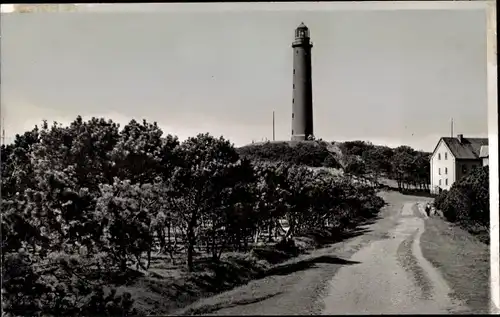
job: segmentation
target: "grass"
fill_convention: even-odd
[[[119,292],[130,292],[135,301],[134,306],[138,311],[140,315],[155,315],[168,314],[194,302],[203,297],[207,297],[232,288],[238,285],[243,284],[256,277],[263,274],[269,265],[268,261],[257,258],[254,253],[229,253],[223,255],[219,263],[215,263],[207,257],[196,259],[196,272],[189,273],[182,267],[182,261],[178,261],[178,265],[174,265],[165,257],[155,258],[148,273],[136,278],[135,281],[119,288]],[[272,257],[272,251],[268,251],[267,257]]]
[[[490,236],[489,227],[476,223],[474,221],[470,221],[467,223],[462,223],[458,224],[461,228],[465,230],[471,234],[477,239],[482,242],[486,244],[489,244]]]
[[[484,314],[489,313],[490,301],[490,255],[488,245],[482,242],[477,238],[465,230],[438,217],[434,217],[425,220],[425,230],[421,237],[421,246],[424,257],[434,265],[440,272],[453,290],[453,296],[467,304],[474,314]]]
[[[414,280],[420,289],[422,290],[421,299],[426,300],[430,300],[431,298],[432,291],[429,280],[424,270],[418,263],[418,261],[414,254],[413,255],[412,246],[416,235],[416,231],[415,233],[404,240],[398,248],[397,255],[398,261],[404,269],[412,275]]]

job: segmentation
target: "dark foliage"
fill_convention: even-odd
[[[381,177],[397,180],[398,189],[402,191],[415,190],[428,191],[430,179],[430,153],[415,150],[407,146],[403,146],[393,149],[386,146],[380,146],[358,140],[356,141],[336,142],[332,143],[340,148],[340,152],[330,151],[328,143],[321,141],[297,142],[269,142],[258,144],[254,144],[238,148],[238,152],[241,156],[253,161],[287,162],[292,164],[313,167],[319,167],[342,168],[347,175],[356,177],[361,180],[368,181],[378,184]]]
[[[437,196],[434,202],[435,206],[440,210],[448,221],[457,223],[463,227],[471,231],[488,230],[490,214],[489,209],[489,170],[488,166],[484,166],[475,169],[468,175],[453,184],[449,191],[443,191]]]
[[[329,167],[338,167],[339,165],[334,155],[328,151],[325,142],[315,141],[305,141],[303,142],[268,142],[261,144],[250,145],[238,148],[237,151],[241,156],[253,161],[261,160],[275,162],[282,162],[299,165],[304,165],[312,167],[320,167],[324,166]]]
[[[229,141],[203,133],[182,142],[172,135],[165,136],[155,123],[132,121],[122,129],[110,120],[93,118],[86,122],[79,117],[68,126],[44,123],[41,127],[17,136],[14,144],[1,147],[3,308],[6,315],[57,316],[104,315],[113,316],[134,314],[134,300],[128,292],[119,293],[110,277],[132,271],[138,275],[149,271],[153,251],[168,254],[173,262],[176,254],[184,257],[186,271],[197,270],[194,259],[202,252],[210,254],[213,262],[220,261],[222,252],[231,250],[250,251],[252,242],[264,231],[268,231],[268,241],[282,237],[276,248],[282,252],[298,252],[293,238],[315,230],[339,232],[376,213],[384,203],[371,187],[337,177],[323,170],[313,170],[305,166],[338,166],[336,156],[328,151],[326,143],[318,141],[300,142],[292,145],[268,143],[263,146],[236,150]],[[353,161],[352,170],[359,174],[365,172],[358,165],[360,158]],[[283,229],[284,220],[289,226]]]

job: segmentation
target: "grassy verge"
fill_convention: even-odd
[[[119,288],[119,292],[130,292],[135,301],[134,306],[138,311],[140,315],[155,315],[168,314],[194,302],[203,297],[211,296],[247,282],[263,274],[271,266],[270,262],[279,262],[283,259],[289,258],[293,255],[269,247],[260,248],[248,253],[227,253],[222,256],[219,262],[214,262],[209,258],[198,258],[195,263],[196,272],[187,273],[182,264],[182,260],[174,264],[165,256],[155,257],[148,272],[138,277],[133,281]],[[266,257],[273,258],[268,261]]]
[[[490,297],[490,278],[489,247],[478,239],[465,230],[438,217],[434,217],[425,220],[425,231],[421,237],[421,247],[424,257],[437,267],[454,292],[453,296],[466,303],[474,314],[485,313],[489,313]]]

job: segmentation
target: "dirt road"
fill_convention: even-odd
[[[423,257],[420,247],[420,236],[425,229],[423,220],[426,216],[422,209],[414,202],[407,202],[403,205],[397,225],[389,231],[389,239],[373,242],[353,255],[350,260],[361,264],[341,268],[329,284],[328,294],[324,299],[324,314],[438,314],[464,312],[466,308],[463,304],[452,300],[449,296],[451,290],[438,271]]]
[[[201,300],[190,306],[186,312],[190,314],[223,315],[241,315],[318,314],[346,314],[439,313],[466,312],[465,305],[450,298],[449,294],[451,290],[440,274],[422,255],[420,248],[420,236],[425,229],[424,222],[426,215],[417,205],[426,203],[426,198],[406,196],[396,193],[384,193],[384,199],[390,204],[382,210],[380,219],[364,228],[363,234],[283,264],[267,277],[210,298]]]

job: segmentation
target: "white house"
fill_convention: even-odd
[[[431,184],[430,189],[432,193],[439,193],[440,190],[449,190],[453,183],[469,173],[473,169],[480,166],[487,165],[487,154],[488,138],[464,138],[461,133],[455,137],[442,137],[436,146],[431,156],[430,165]]]

